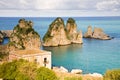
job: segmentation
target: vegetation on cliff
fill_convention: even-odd
[[[11,50],[18,49],[24,49],[35,48],[39,48],[41,44],[40,39],[40,38],[39,34],[35,31],[34,30],[32,26],[33,26],[33,23],[31,21],[27,21],[24,19],[20,19],[19,22],[19,24],[14,27],[13,32],[10,37],[9,45],[9,49]]]
[[[72,43],[78,43],[82,44],[83,43],[82,38],[82,31],[77,32],[77,25],[74,19],[73,18],[69,18],[67,21],[66,28],[66,30],[68,38],[71,42]]]
[[[12,62],[8,62],[4,63],[1,65],[0,66],[0,78],[7,80],[57,80],[57,78],[55,74],[52,70],[50,70],[47,68],[43,67],[37,68],[37,65],[34,63],[32,63],[21,59],[18,61],[16,60]]]
[[[63,20],[62,18],[56,18],[49,26],[49,28],[44,37],[43,38],[43,45],[46,46],[53,46],[66,45],[71,43],[68,39],[66,34],[64,21]]]
[[[52,38],[53,36],[52,37],[51,33],[53,29],[53,27],[56,32],[58,30],[60,25],[63,25],[64,28],[64,22],[62,18],[56,18],[49,26],[49,28],[45,35],[44,34],[43,40],[44,42]]]
[[[70,18],[67,20],[67,24],[68,23],[74,24],[75,22],[76,21],[72,18]]]

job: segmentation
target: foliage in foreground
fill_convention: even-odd
[[[37,68],[37,65],[33,63],[31,63],[27,61],[21,59],[21,60],[18,61],[16,60],[12,62],[2,63],[4,64],[0,65],[0,78],[2,78],[6,80],[6,79],[11,80],[56,80],[57,77],[56,76],[54,72],[44,67]]]
[[[54,72],[53,71],[48,69],[49,68],[42,67],[38,69],[37,72],[36,79],[34,80],[57,80],[57,77],[56,77]]]
[[[65,77],[64,80],[82,80],[82,78],[80,77]]]
[[[6,61],[8,57],[9,54],[7,50],[7,45],[0,45],[0,61]]]
[[[107,70],[104,76],[104,80],[120,80],[120,69],[117,69],[113,70]]]

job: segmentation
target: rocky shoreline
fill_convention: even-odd
[[[53,69],[52,70],[56,73],[59,78],[60,76],[60,80],[65,80],[64,79],[66,77],[81,77],[82,79],[83,80],[103,80],[103,75],[99,73],[94,73],[82,74],[82,70],[78,69],[72,69],[71,72],[68,72],[68,70],[62,66],[58,67],[53,67]],[[63,78],[63,79],[62,79],[62,78]]]
[[[0,42],[1,44],[4,40],[4,38],[9,38],[11,34],[13,31],[14,30],[0,30]]]

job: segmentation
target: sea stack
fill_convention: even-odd
[[[93,34],[92,30],[92,26],[88,26],[87,31],[84,35],[85,38],[92,38],[92,34]]]
[[[92,31],[92,27],[90,26],[89,25],[86,33],[85,33],[83,37],[86,38],[91,38],[103,40],[110,40],[111,38],[111,37],[104,33],[104,31],[100,28],[95,27],[93,33]]]
[[[65,25],[63,19],[62,18],[58,18],[56,19],[49,25],[49,29],[48,30],[43,38],[43,46],[53,46],[66,45],[71,44],[70,40],[68,40],[65,29]]]
[[[82,44],[83,43],[82,38],[82,31],[77,32],[77,24],[76,24],[74,19],[73,18],[69,18],[67,21],[66,29],[67,33],[67,35],[69,39],[71,42],[72,43],[78,43]]]
[[[19,24],[15,26],[11,35],[10,34],[9,48],[10,51],[16,50],[20,50],[23,49],[21,50],[28,49],[39,49],[41,45],[40,37],[38,33],[35,31],[34,30],[32,26],[33,26],[33,22],[31,21],[27,21],[24,19],[20,19],[18,23]]]
[[[82,32],[80,31],[81,32],[77,32],[77,26],[75,22],[76,21],[71,18],[68,19],[66,27],[65,26],[64,22],[62,18],[56,18],[50,25],[48,30],[43,38],[43,46],[52,46],[67,45],[73,43],[80,43],[81,45],[82,41]]]

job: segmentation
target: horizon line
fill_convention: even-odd
[[[116,15],[108,16],[110,15],[106,16],[100,15],[102,16],[0,16],[1,17],[120,17],[120,16],[114,16]]]

